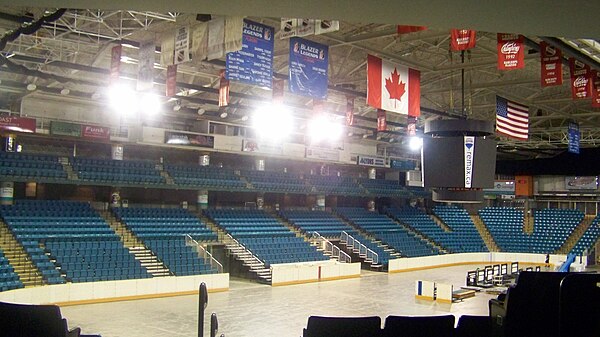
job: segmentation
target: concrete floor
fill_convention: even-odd
[[[481,293],[460,303],[446,304],[418,300],[414,298],[415,281],[420,279],[452,284],[457,288],[465,284],[466,271],[478,267],[470,265],[394,274],[364,272],[362,278],[278,287],[273,287],[240,280],[231,280],[229,292],[210,294],[205,322],[205,336],[209,335],[210,312],[216,312],[219,319],[219,334],[235,337],[275,336],[280,337],[299,337],[310,315],[339,316],[380,316],[384,320],[387,315],[436,315],[452,313],[457,317],[464,314],[475,315],[488,315],[488,300],[495,296]],[[80,326],[83,333],[99,333],[104,337],[118,337],[197,336],[197,323],[198,307],[197,296],[181,296],[165,298],[65,307],[61,309],[71,327]]]

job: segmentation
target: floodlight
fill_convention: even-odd
[[[280,104],[267,104],[257,109],[252,117],[252,125],[257,131],[258,137],[274,140],[279,140],[288,136],[293,131],[293,120],[291,111],[286,107]]]
[[[136,111],[138,103],[137,96],[135,92],[131,87],[121,84],[117,84],[110,87],[108,94],[109,99],[109,103],[112,109],[126,115]]]
[[[423,144],[423,139],[419,137],[410,137],[409,144],[409,148],[413,151],[417,151],[421,149]]]
[[[146,116],[153,116],[157,114],[160,110],[161,102],[158,96],[153,94],[146,93],[141,97],[140,102],[140,112]]]
[[[343,131],[343,126],[339,123],[333,120],[331,116],[324,115],[320,115],[309,121],[308,126],[308,134],[310,138],[313,143],[317,143],[324,140],[330,141],[332,142],[340,139],[342,135]]]

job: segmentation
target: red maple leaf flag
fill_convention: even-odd
[[[376,108],[408,115],[416,117],[420,116],[420,72],[416,70],[400,65],[393,64],[371,55],[368,55],[367,69],[368,75],[367,103]]]

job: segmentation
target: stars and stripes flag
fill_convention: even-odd
[[[521,140],[528,140],[529,111],[528,107],[508,100],[499,96],[496,96],[496,131],[499,133],[509,137]]]

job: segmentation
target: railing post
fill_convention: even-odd
[[[204,315],[208,302],[208,296],[206,284],[203,281],[200,285],[199,290],[199,300],[198,323],[198,337],[203,337],[204,335]]]
[[[210,333],[210,337],[216,337],[216,336],[218,329],[218,321],[216,313],[213,312],[211,315],[211,320]]]

